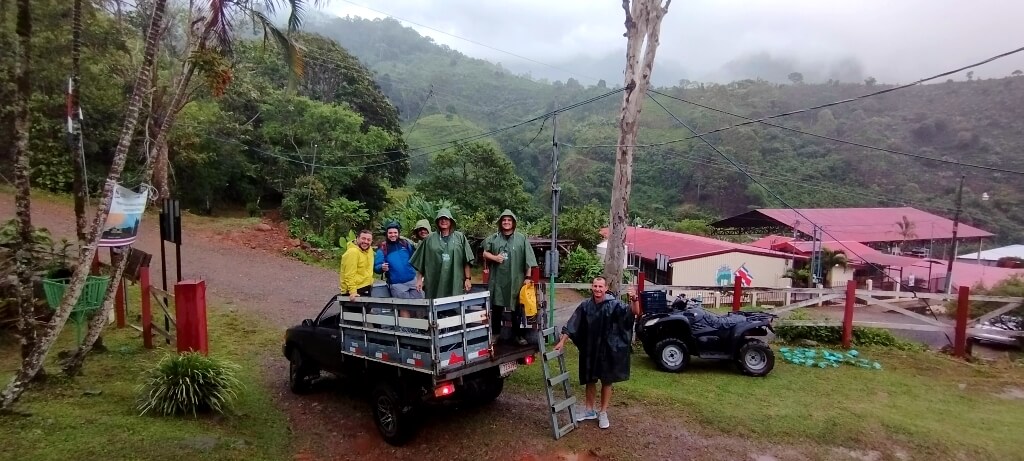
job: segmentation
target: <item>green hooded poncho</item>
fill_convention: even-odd
[[[432,233],[418,245],[412,257],[411,264],[425,278],[423,287],[427,298],[438,298],[464,294],[464,266],[473,264],[475,260],[473,252],[466,237],[463,233],[453,229],[447,237],[442,237],[440,230]],[[435,220],[435,225],[440,218],[445,217],[451,220],[454,229],[455,221],[448,209],[440,209]]]
[[[489,266],[489,280],[488,287],[491,294],[492,305],[514,308],[518,305],[518,294],[526,277],[527,267],[537,267],[537,263],[535,255],[524,234],[516,232],[517,218],[510,210],[506,209],[498,218],[497,223],[499,228],[497,232],[485,239],[482,245],[483,250],[496,255],[506,253],[506,260],[501,264],[488,260],[484,260]],[[512,233],[506,236],[502,232],[500,226],[501,219],[506,216],[513,218],[513,226]]]

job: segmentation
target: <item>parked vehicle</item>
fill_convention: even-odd
[[[644,295],[644,312],[638,323],[636,333],[648,356],[652,358],[660,369],[669,372],[679,372],[685,370],[693,356],[703,359],[734,361],[742,373],[751,376],[765,376],[773,370],[775,359],[774,354],[763,338],[772,330],[772,322],[776,316],[768,313],[741,311],[718,315],[701,308],[699,301],[681,295],[669,306],[656,305],[657,300]]]
[[[979,324],[974,327],[975,331],[968,336],[972,341],[986,343],[993,343],[1013,347],[1024,348],[1024,338],[1021,334],[1024,330],[1024,318],[1016,315],[1008,314],[1002,314]]]
[[[289,361],[289,386],[294,393],[309,392],[312,382],[324,372],[370,384],[372,412],[379,431],[386,442],[395,445],[404,444],[414,435],[417,415],[427,405],[458,401],[485,404],[496,399],[502,393],[504,380],[522,364],[531,364],[538,349],[537,341],[525,346],[510,344],[490,344],[491,329],[488,317],[489,291],[477,289],[464,295],[433,299],[401,299],[387,297],[386,287],[375,287],[373,297],[363,297],[352,303],[345,295],[334,295],[317,316],[287,330],[282,352]],[[398,312],[410,312],[412,317],[401,317]]]

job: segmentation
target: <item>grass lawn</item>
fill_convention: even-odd
[[[631,380],[616,385],[616,400],[645,404],[722,433],[768,441],[792,443],[813,442],[826,446],[842,446],[883,451],[898,446],[917,456],[925,454],[948,460],[962,454],[967,459],[1023,459],[1019,448],[1020,428],[1024,426],[1024,400],[999,397],[1008,388],[1020,388],[1024,382],[1024,366],[1010,364],[996,365],[973,365],[957,362],[933,352],[904,352],[888,349],[861,349],[862,356],[881,362],[883,371],[867,370],[846,365],[827,369],[809,368],[782,362],[778,352],[775,370],[766,379],[752,378],[739,374],[731,365],[694,360],[688,370],[678,375],[657,371],[649,358],[641,352],[632,356]],[[508,387],[538,394],[542,367],[526,367],[511,376]],[[567,364],[574,376],[577,368],[576,348],[568,347]],[[576,395],[582,399],[582,387]]]
[[[136,388],[145,372],[174,348],[160,341],[156,350],[143,349],[140,334],[132,329],[117,330],[110,326],[103,337],[109,352],[91,355],[85,364],[84,375],[70,381],[56,374],[46,384],[32,388],[23,396],[15,408],[32,416],[0,415],[0,460],[126,459],[179,460],[287,459],[290,440],[285,415],[276,409],[260,378],[261,358],[277,349],[280,343],[279,332],[255,326],[251,319],[220,308],[210,308],[208,314],[211,355],[242,365],[238,376],[245,386],[229,416],[171,417],[139,416],[135,408]],[[0,344],[0,378],[5,386],[18,366],[19,353],[16,344]],[[69,323],[46,367],[52,374],[60,371],[54,360],[57,351],[71,349],[75,337]],[[138,306],[137,298],[131,305]]]

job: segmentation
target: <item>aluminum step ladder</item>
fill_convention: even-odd
[[[547,328],[538,337],[538,347],[542,354],[542,365],[554,439],[559,439],[578,427],[575,408],[577,400],[573,393],[569,382],[570,375],[565,366],[564,348],[560,351],[548,350],[546,342],[547,337],[552,337],[551,345],[556,344],[557,338],[553,338],[556,328]],[[567,415],[568,423],[563,425],[561,415]],[[557,361],[557,375],[553,366],[548,362]],[[555,389],[560,388],[560,393]]]

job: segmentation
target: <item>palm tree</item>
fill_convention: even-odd
[[[848,267],[849,262],[844,250],[830,250],[822,247],[821,254],[821,261],[824,274],[824,283],[826,287],[831,287],[831,272],[833,267],[840,267],[844,268]]]
[[[0,394],[0,411],[9,410],[41,368],[46,356],[66,323],[83,290],[92,261],[96,254],[101,228],[109,213],[115,188],[125,165],[127,155],[138,121],[143,95],[150,87],[157,46],[163,26],[167,0],[155,0],[146,39],[143,61],[135,80],[132,93],[128,103],[120,138],[104,186],[104,191],[90,230],[89,243],[79,254],[75,271],[70,280],[60,304],[38,341],[18,371]],[[31,29],[29,8],[30,0],[19,0],[18,35],[25,31],[24,43],[27,48]],[[23,99],[27,104],[28,76],[28,64],[27,49],[23,48],[22,62],[25,68],[18,71],[24,72],[24,93],[19,79],[18,99]],[[19,222],[29,224],[27,191],[24,200],[18,199]],[[16,128],[24,131],[23,136],[18,136],[17,143],[25,142],[20,151],[27,152],[27,114]],[[28,166],[27,158],[20,164],[19,168]],[[19,187],[19,197],[23,193]],[[27,176],[24,182],[27,188]]]
[[[294,0],[208,0],[205,5],[191,10],[187,21],[189,42],[180,73],[172,84],[173,92],[169,102],[162,107],[156,120],[161,120],[154,133],[149,134],[155,138],[144,177],[152,173],[155,186],[161,197],[169,197],[170,189],[168,178],[170,166],[168,155],[167,137],[179,111],[188,103],[188,97],[194,94],[190,87],[196,70],[217,77],[211,80],[223,83],[230,80],[230,71],[222,57],[230,51],[233,39],[231,19],[240,15],[248,17],[262,28],[265,38],[270,37],[278,44],[295,77],[301,77],[303,70],[303,58],[300,48],[290,39],[289,34],[298,30],[305,7],[311,2],[316,6],[322,1]],[[286,32],[279,30],[267,16],[286,4],[291,9]],[[224,88],[212,88],[216,94]]]
[[[13,104],[14,122],[14,170],[16,193],[15,197],[19,247],[15,253],[16,271],[18,282],[18,321],[17,328],[21,341],[23,360],[28,360],[30,353],[36,342],[36,333],[34,325],[34,305],[32,291],[32,258],[33,232],[31,220],[30,176],[31,167],[30,163],[29,142],[31,127],[29,104],[31,93],[31,42],[32,28],[30,0],[18,0],[16,15],[16,32],[18,45],[14,75],[15,87]]]
[[[901,220],[895,223],[898,229],[898,233],[902,238],[901,251],[903,246],[905,246],[907,240],[917,239],[918,235],[916,233],[916,226],[914,222],[909,220],[908,216],[903,215]]]

